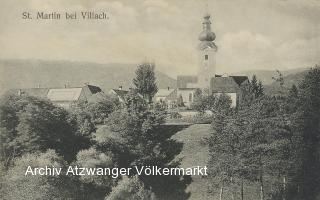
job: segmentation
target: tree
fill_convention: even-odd
[[[7,172],[4,178],[4,181],[1,182],[2,187],[1,188],[0,199],[12,199],[16,200],[33,199],[65,199],[78,198],[77,183],[72,180],[71,178],[66,176],[63,171],[60,176],[32,175],[25,175],[26,170],[28,166],[35,168],[44,167],[49,166],[47,167],[65,168],[66,163],[62,157],[57,155],[54,150],[49,150],[44,153],[40,153],[26,154],[19,158],[15,160],[14,166]]]
[[[146,99],[149,103],[153,101],[152,100],[153,96],[157,93],[158,89],[156,82],[155,72],[154,71],[155,65],[150,63],[144,63],[140,65],[139,65],[136,71],[136,76],[133,81],[138,93],[139,93],[144,97],[145,101]]]
[[[76,134],[77,127],[71,122],[69,113],[62,108],[54,106],[51,102],[33,97],[27,96],[16,96],[12,95],[2,97],[0,101],[0,131],[1,147],[0,151],[1,155],[1,160],[5,162],[6,167],[15,157],[20,156],[25,153],[32,153],[38,151],[43,152],[49,149],[54,149],[61,155],[65,156],[65,159],[69,160],[73,158],[79,147],[77,143],[79,138]]]
[[[264,95],[264,88],[261,80],[259,80],[257,92],[256,90],[256,98],[258,98]]]
[[[107,196],[106,196],[105,200],[128,200],[126,199],[135,200],[156,200],[156,198],[154,194],[150,189],[145,188],[144,184],[139,179],[137,175],[130,178],[126,177],[123,178],[116,187],[113,188],[111,193]]]
[[[213,125],[214,131],[209,141],[212,161],[215,176],[219,178],[225,187],[239,179],[238,183],[243,183],[244,179],[250,182],[259,181],[260,185],[260,199],[265,199],[267,195],[273,195],[273,191],[266,191],[266,178],[273,180],[277,180],[279,175],[285,180],[297,173],[300,165],[299,158],[302,140],[298,135],[294,134],[295,127],[290,126],[290,115],[285,114],[284,103],[283,99],[278,99],[271,97],[265,96],[262,98],[254,100],[250,106],[244,107],[229,115],[218,115],[214,118]]]
[[[113,157],[112,153],[108,152],[104,153],[97,151],[95,148],[91,147],[91,148],[84,150],[79,151],[77,155],[77,158],[75,164],[80,167],[91,168],[96,168],[100,167],[107,168],[112,168],[115,166],[113,161]],[[112,186],[115,182],[113,178],[109,176],[88,175],[90,176],[82,176],[81,175],[80,180],[86,183],[93,183],[98,186],[100,186],[106,189],[107,189]]]
[[[301,170],[299,179],[298,179],[301,184],[301,195],[304,199],[308,200],[315,199],[318,191],[319,191],[320,179],[320,174],[318,169],[320,168],[320,162],[319,158],[320,154],[319,148],[320,144],[320,103],[320,70],[318,66],[310,70],[300,84],[299,87],[298,97],[295,106],[294,105],[296,111],[293,115],[293,123],[296,124],[296,129],[301,135],[303,139],[303,143],[304,151],[302,156],[302,160],[303,164]],[[297,95],[294,88],[291,93],[294,95]]]
[[[277,76],[271,78],[274,80],[279,83],[280,87],[282,88],[284,85],[284,81],[283,74],[278,70],[276,70],[277,74]]]
[[[250,91],[253,93],[254,97],[254,98],[258,98],[264,95],[264,91],[263,87],[262,82],[260,79],[258,82],[256,75],[253,75],[252,79],[250,83]]]
[[[250,81],[251,85],[251,91],[255,94],[256,94],[259,88],[258,83],[258,81],[256,75],[253,75],[252,78],[251,83]]]
[[[100,127],[95,135],[95,140],[97,143],[97,148],[103,152],[110,151],[115,155],[116,162],[122,166],[127,167],[131,165],[138,165],[155,164],[161,161],[159,159],[163,156],[160,150],[161,143],[163,138],[158,130],[162,122],[164,122],[165,114],[162,110],[157,108],[151,109],[145,103],[137,93],[133,92],[126,96],[124,106],[122,109],[116,110],[110,114],[106,121],[106,126]]]
[[[231,107],[232,101],[230,97],[226,94],[222,94],[218,95],[213,94],[211,95],[204,95],[198,96],[195,100],[192,105],[192,108],[198,111],[199,113],[204,114],[204,112],[208,110],[209,111],[214,112],[212,113],[228,112],[232,110]]]
[[[119,101],[118,98],[114,98],[113,96],[109,96],[102,93],[98,93],[93,95],[92,95],[88,101],[82,101],[78,102],[74,105],[72,105],[71,110],[72,112],[73,110],[75,114],[79,114],[82,113],[89,116],[90,117],[90,121],[92,121],[94,125],[101,124],[103,124],[110,113],[111,113],[116,109],[117,109],[119,105]]]

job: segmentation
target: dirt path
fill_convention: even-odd
[[[172,140],[173,139],[179,142],[183,143],[183,148],[181,152],[176,156],[174,160],[181,161],[180,167],[185,168],[195,166],[206,166],[208,162],[208,147],[205,143],[205,139],[210,135],[210,125],[206,124],[197,124],[189,127],[179,132],[172,136]],[[206,178],[199,176],[192,176],[192,181],[190,185],[186,188],[186,192],[190,192],[190,196],[189,200],[204,200],[211,199],[207,194],[207,186],[208,184]]]

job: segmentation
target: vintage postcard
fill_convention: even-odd
[[[7,200],[230,200],[320,200],[320,0],[0,0],[0,199]]]

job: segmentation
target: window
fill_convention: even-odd
[[[205,60],[208,60],[208,55],[205,55]]]

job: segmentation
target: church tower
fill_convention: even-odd
[[[217,47],[214,42],[215,38],[216,38],[215,33],[211,31],[211,25],[210,16],[211,15],[207,14],[203,17],[203,29],[199,36],[200,43],[198,47],[199,55],[199,61],[198,80],[198,84],[201,89],[208,89],[210,85],[210,79],[215,76],[215,69],[216,57]]]

